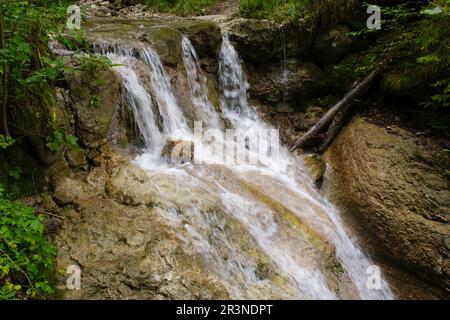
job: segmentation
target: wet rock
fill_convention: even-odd
[[[144,171],[131,165],[123,165],[112,169],[113,176],[108,180],[107,189],[108,194],[119,203],[130,206],[137,206],[144,205],[149,207],[153,206],[155,196],[150,189],[142,187],[150,180],[148,174]]]
[[[279,60],[285,57],[293,57],[301,55],[305,53],[311,42],[313,33],[306,29],[300,24],[295,25],[291,24],[281,25],[269,20],[236,18],[224,24],[224,31],[229,34],[230,38],[236,45],[239,52],[243,59],[250,62],[259,64],[267,62],[271,60]]]
[[[181,43],[182,35],[177,29],[166,27],[156,26],[154,27],[146,28],[137,32],[136,34],[136,38],[142,41],[148,42],[151,46],[158,54],[163,62],[171,66],[176,66],[181,60]]]
[[[259,63],[267,62],[281,53],[281,48],[278,33],[278,25],[275,23],[267,20],[251,19],[233,19],[227,26],[227,31],[230,35],[230,40],[236,43],[238,51],[242,55],[244,59]]]
[[[229,297],[221,283],[204,272],[200,262],[183,251],[182,244],[170,226],[161,221],[155,213],[145,207],[126,207],[108,199],[94,199],[85,201],[81,204],[78,212],[70,208],[63,210],[66,218],[57,239],[58,253],[57,264],[59,268],[65,269],[70,265],[78,265],[81,269],[81,290],[69,290],[65,287],[66,277],[58,278],[57,285],[65,299],[225,299]]]
[[[86,178],[87,183],[91,189],[92,190],[98,194],[100,194],[105,193],[105,189],[108,178],[108,176],[104,168],[98,167],[97,168],[93,168]]]
[[[186,19],[182,20],[175,20],[169,24],[170,26],[176,29],[189,38],[196,51],[199,58],[211,57],[215,59],[221,47],[222,39],[222,34],[219,25],[212,21],[196,19]]]
[[[444,173],[448,165],[448,156],[443,149],[424,137],[418,137],[412,133],[397,127],[394,132],[370,123],[358,116],[343,130],[327,152],[326,156],[331,167],[329,190],[333,200],[359,223],[366,239],[372,237],[375,248],[424,278],[433,281],[445,289],[450,290],[449,257],[450,252],[444,243],[450,235],[450,214],[441,208],[450,208],[450,194],[449,181]]]
[[[323,178],[326,171],[326,164],[322,157],[320,155],[316,154],[310,154],[304,156],[303,161],[305,166],[308,170],[312,179],[316,185],[320,187],[323,181]]]
[[[194,145],[192,141],[173,140],[169,139],[166,143],[161,153],[163,157],[165,157],[174,163],[184,163],[189,162],[193,163],[194,155]]]
[[[250,92],[251,96],[259,100],[273,105],[282,102],[298,107],[301,102],[317,96],[322,96],[328,92],[330,87],[331,81],[322,70],[312,63],[300,63],[295,60],[289,60],[285,70],[281,63],[269,64],[264,65],[254,70],[249,73],[249,81],[251,85]]]

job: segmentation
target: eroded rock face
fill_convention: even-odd
[[[230,35],[230,39],[237,44],[237,49],[244,59],[249,60],[253,62],[260,63],[266,62],[270,60],[281,53],[280,41],[277,35],[277,25],[272,21],[253,19],[233,19],[227,27],[227,31]]]
[[[182,251],[180,241],[169,227],[164,223],[146,206],[131,207],[121,205],[109,199],[92,198],[91,200],[84,200],[77,209],[66,208],[63,213],[67,219],[58,238],[59,257],[58,266],[65,268],[73,263],[81,268],[81,291],[64,291],[64,298],[99,299],[222,299],[229,297],[220,283],[204,274],[198,261]]]
[[[128,163],[128,159],[119,157],[112,160],[114,164],[109,166],[104,162],[87,174],[66,172],[66,176],[58,180],[55,184],[56,191],[53,197],[61,207],[59,214],[66,217],[56,238],[58,250],[57,264],[59,268],[65,269],[72,264],[81,268],[81,290],[66,290],[64,276],[57,280],[63,297],[67,299],[225,299],[229,297],[227,292],[219,281],[206,273],[202,260],[187,253],[182,247],[182,243],[174,228],[156,212],[157,208],[153,206],[155,190],[142,187],[150,181],[146,173]]]
[[[197,19],[186,19],[182,20],[175,20],[169,24],[170,26],[188,37],[195,49],[199,58],[211,57],[215,58],[219,51],[222,43],[222,34],[219,26],[216,22],[212,21]]]
[[[284,68],[282,62],[266,65],[251,71],[249,75],[249,80],[251,85],[250,92],[252,97],[272,105],[283,103],[291,105],[295,108],[299,108],[301,102],[328,93],[331,79],[325,75],[323,71],[313,63],[300,63],[295,60],[289,60]]]
[[[305,53],[311,44],[313,33],[302,26],[289,24],[281,25],[269,20],[253,19],[236,18],[224,24],[224,31],[229,34],[231,40],[236,43],[237,48],[243,59],[249,62],[259,64],[274,60],[278,60],[287,57],[294,57],[299,56]]]
[[[181,44],[182,34],[177,30],[171,28],[165,27],[154,26],[143,30],[137,31],[136,35],[136,39],[141,41],[146,42],[157,52],[163,62],[168,65],[175,66],[180,62],[181,58]]]
[[[335,201],[361,225],[366,233],[372,235],[381,251],[419,275],[435,282],[450,291],[450,250],[449,246],[450,232],[450,196],[449,179],[446,171],[448,167],[448,157],[444,151],[425,138],[416,136],[408,131],[395,127],[384,128],[368,122],[364,118],[357,117],[343,130],[327,152],[326,156],[332,168],[331,179],[331,192]]]

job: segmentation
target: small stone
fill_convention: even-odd
[[[68,150],[65,155],[67,162],[71,168],[78,168],[83,166],[87,163],[86,158],[84,154],[81,150]]]

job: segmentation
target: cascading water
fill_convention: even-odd
[[[97,52],[108,57],[114,65],[118,65],[115,69],[120,74],[126,94],[126,99],[134,114],[140,116],[136,118],[136,122],[144,140],[147,152],[154,152],[158,151],[162,148],[163,140],[163,135],[157,125],[156,117],[154,112],[155,108],[152,98],[145,88],[136,71],[138,62],[135,57],[135,49],[122,46],[113,46],[111,50],[107,43],[99,43],[94,46]]]
[[[137,158],[136,163],[149,171],[151,187],[157,191],[156,211],[177,230],[185,250],[203,259],[206,268],[222,282],[232,298],[257,299],[279,298],[318,299],[352,298],[373,299],[390,299],[394,297],[384,279],[380,279],[380,288],[371,291],[366,285],[368,276],[366,272],[371,262],[358,246],[351,241],[336,210],[317,191],[298,158],[293,156],[282,145],[273,146],[274,136],[261,134],[272,130],[249,104],[247,98],[248,85],[237,52],[225,35],[219,57],[219,77],[222,94],[222,110],[232,127],[245,136],[245,154],[259,153],[261,145],[272,146],[270,150],[277,157],[258,157],[256,163],[251,164],[238,162],[232,153],[240,145],[219,135],[218,143],[224,147],[224,157],[211,162],[209,156],[204,156],[202,165],[186,164],[182,166],[152,166],[148,163],[155,160],[155,150],[160,151],[165,139],[175,132],[181,133],[181,138],[194,141],[186,119],[178,105],[160,60],[151,48],[128,50],[119,49],[99,51],[110,57],[113,62],[125,65],[117,68],[123,80],[129,103],[147,145],[143,155]],[[187,73],[192,102],[195,107],[208,115],[208,127],[220,129],[219,116],[208,99],[207,86],[194,49],[185,37],[182,44],[183,59]],[[144,75],[137,59],[145,63],[148,72]],[[150,78],[148,88],[137,76]],[[156,111],[160,113],[163,125],[158,126]],[[202,147],[207,150],[218,145],[205,143]],[[225,148],[228,143],[234,144],[231,149]],[[150,153],[154,157],[146,157]]]
[[[185,36],[182,37],[182,48],[183,60],[187,74],[191,96],[192,101],[195,107],[197,120],[203,120],[208,127],[218,128],[222,127],[219,116],[211,102],[209,101],[208,94],[207,80],[201,68],[197,54],[189,39]]]

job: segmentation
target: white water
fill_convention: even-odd
[[[108,55],[114,63],[124,64],[117,69],[123,80],[128,101],[135,114],[136,120],[148,146],[136,160],[137,164],[148,170],[156,189],[162,192],[157,211],[179,231],[179,236],[185,245],[185,249],[203,257],[205,264],[222,282],[233,298],[274,298],[333,299],[341,297],[334,287],[324,266],[325,255],[322,246],[334,248],[335,254],[343,269],[342,277],[349,280],[347,297],[366,299],[393,299],[392,294],[385,280],[381,278],[381,289],[369,290],[366,285],[368,277],[367,269],[371,264],[370,260],[350,238],[347,233],[337,211],[317,191],[305,172],[300,159],[293,156],[282,146],[277,146],[279,157],[275,160],[263,157],[253,165],[226,161],[234,156],[228,153],[222,161],[204,156],[204,165],[185,165],[181,168],[162,165],[158,154],[168,136],[192,141],[192,134],[187,121],[176,100],[166,74],[158,56],[149,48],[123,50],[116,46],[113,50],[102,49],[101,53]],[[222,93],[222,108],[225,116],[233,126],[249,138],[247,149],[250,154],[258,151],[258,140],[274,138],[260,135],[261,131],[270,128],[249,104],[247,98],[248,85],[236,50],[225,35],[219,58],[219,77]],[[188,39],[184,38],[182,43],[183,59],[188,77],[190,95],[197,112],[204,111],[206,126],[221,129],[220,118],[208,97],[206,81],[194,49]],[[276,276],[258,277],[258,265],[267,259]],[[147,67],[146,74],[142,74],[137,60],[144,62]],[[174,186],[167,190],[169,183],[159,183],[161,177],[174,182]],[[150,88],[146,87],[138,76],[150,78]],[[207,201],[214,201],[213,209],[202,209]],[[158,111],[163,124],[158,126],[154,109]],[[204,148],[209,149],[218,145],[206,144]],[[219,145],[226,142],[223,138],[216,141]]]
[[[189,39],[185,36],[182,37],[182,52],[183,60],[187,74],[191,97],[193,103],[196,111],[196,119],[204,121],[208,127],[215,128],[222,128],[219,116],[211,102],[209,101],[208,94],[207,79],[201,68],[197,54]]]

